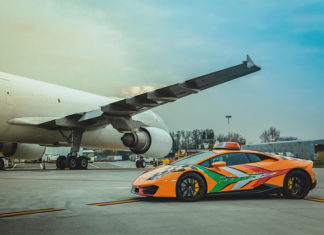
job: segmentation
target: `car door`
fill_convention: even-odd
[[[268,167],[274,164],[276,160],[270,157],[260,154],[245,152],[241,152],[241,154],[245,154],[248,159],[247,163],[242,162],[242,163],[238,162],[229,162],[227,170],[232,172],[234,175],[236,170],[239,178],[237,184],[233,185],[232,190],[249,190],[257,188],[265,183],[270,179],[278,174],[278,172],[271,171],[264,168],[266,166]],[[236,165],[235,163],[240,163]]]
[[[209,169],[205,171],[216,183],[209,192],[210,193],[224,192],[228,191],[237,190],[243,190],[242,186],[246,184],[248,179],[251,178],[249,174],[241,170],[237,169],[240,165],[245,165],[250,163],[250,161],[246,154],[242,152],[228,152],[211,158],[199,164]],[[227,165],[223,167],[218,167],[216,168],[212,166],[213,162],[224,161]]]
[[[242,152],[230,152],[232,153],[227,153],[223,155],[223,159],[226,163],[226,166],[221,169],[224,170],[232,174],[228,178],[229,184],[225,187],[223,191],[229,191],[242,190],[253,189],[252,184],[249,183],[253,181],[256,177],[257,179],[255,172],[248,167],[251,162],[249,158],[246,153]]]
[[[274,159],[268,157],[263,155],[246,153],[247,152],[228,152],[211,158],[200,164],[203,166],[208,167],[209,171],[216,173],[218,173],[213,175],[213,179],[216,181],[216,185],[209,192],[222,192],[231,191],[250,190],[258,187],[264,183],[271,178],[274,173],[270,171],[264,169],[261,167],[265,164],[273,164]],[[214,168],[212,164],[218,161],[224,161],[227,166]]]

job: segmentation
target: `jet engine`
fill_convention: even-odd
[[[131,149],[130,150],[136,154],[139,154],[145,157],[160,158],[164,157],[169,154],[172,147],[172,139],[169,133],[159,128],[153,127],[143,127],[136,131],[129,133],[125,133],[121,139],[124,145]]]
[[[43,155],[45,151],[46,147],[35,144],[14,143],[0,143],[0,152],[6,157],[8,157],[18,159],[26,159],[35,160],[40,159]]]

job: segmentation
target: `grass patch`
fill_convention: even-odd
[[[313,161],[314,163],[313,167],[316,168],[324,168],[324,160],[315,160]]]

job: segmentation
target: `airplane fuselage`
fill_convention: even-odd
[[[31,143],[51,146],[52,145],[59,145],[63,146],[68,144],[62,135],[56,130],[49,130],[41,128],[36,125],[26,125],[26,121],[22,124],[16,120],[26,120],[29,122],[35,122],[48,121],[76,113],[81,113],[97,109],[101,106],[117,101],[115,99],[102,96],[78,90],[60,86],[5,73],[0,73],[0,142]],[[95,148],[120,149],[129,149],[122,144],[121,138],[123,134],[114,129],[110,124],[93,130],[86,131],[83,136],[81,146]],[[152,111],[147,111],[134,116],[133,119],[140,121],[149,126],[156,127],[167,130],[167,128],[162,119]]]

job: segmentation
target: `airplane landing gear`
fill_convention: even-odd
[[[71,169],[72,170],[77,169],[77,157],[75,155],[69,154],[68,153],[67,160],[67,167]]]
[[[63,156],[59,156],[56,161],[56,165],[58,169],[65,170],[63,169],[68,168],[72,170],[77,169],[87,169],[88,163],[88,158],[83,156],[78,157],[72,156],[68,156],[69,159],[67,161],[67,157]],[[66,166],[66,162],[68,161],[68,163]]]
[[[0,170],[4,170],[4,166],[5,166],[4,162],[2,158],[0,158]]]
[[[65,168],[66,157],[64,156],[59,156],[56,160],[56,167],[59,169],[64,170]]]
[[[87,169],[88,163],[88,158],[87,158],[83,156],[82,156],[78,158],[77,157],[77,162],[78,166],[77,164],[78,169]]]
[[[139,168],[145,168],[146,167],[146,163],[144,159],[143,160],[143,156],[142,158],[141,156],[139,160],[136,160],[136,167]]]
[[[80,149],[83,132],[85,130],[81,129],[73,129],[70,137],[65,136],[62,131],[60,132],[66,139],[71,145],[71,149],[69,154],[65,157],[66,156],[59,156],[56,161],[56,165],[58,169],[63,169],[68,168],[72,170],[77,169],[87,169],[88,163],[88,158],[82,156],[78,157],[78,153]]]

